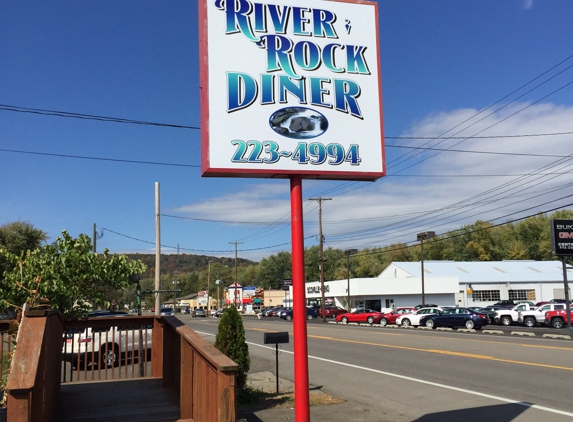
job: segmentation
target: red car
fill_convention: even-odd
[[[411,313],[416,311],[418,309],[411,307],[400,307],[395,309],[391,312],[383,315],[382,316],[379,321],[380,325],[385,326],[389,324],[396,324],[396,319],[402,315]]]
[[[369,309],[359,309],[354,312],[350,313],[346,313],[336,316],[336,321],[346,323],[351,322],[360,322],[373,324],[374,323],[378,323],[383,315],[381,312]]]
[[[325,313],[326,317],[335,318],[339,315],[346,313],[347,313],[347,310],[343,308],[335,306],[328,306],[326,307],[325,308]],[[319,307],[318,312],[319,317],[322,317],[322,309],[320,308]]]

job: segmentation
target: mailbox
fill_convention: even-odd
[[[270,344],[289,343],[289,333],[287,332],[270,332],[268,333],[264,333],[264,344]]]

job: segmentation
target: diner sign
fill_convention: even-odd
[[[378,40],[378,10],[376,2],[307,0],[281,1],[270,3],[245,0],[200,0],[201,120],[201,159],[203,176],[247,177],[287,177],[294,174],[306,178],[376,180],[385,174],[380,66]]]

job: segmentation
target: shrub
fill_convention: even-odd
[[[241,316],[235,307],[231,306],[223,313],[218,326],[218,331],[215,343],[215,347],[238,365],[237,380],[237,386],[240,391],[246,387],[247,372],[250,370],[250,360],[248,347],[245,337],[245,332]]]

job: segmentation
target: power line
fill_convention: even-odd
[[[477,134],[482,133],[491,128],[503,122],[529,108],[559,91],[573,84],[573,80],[564,85],[541,98],[536,101],[529,104],[519,110],[500,120],[481,130],[477,132]],[[410,168],[430,159],[442,153],[443,152],[438,152],[428,157],[426,157],[417,162],[406,167],[398,171],[400,172]],[[501,108],[473,123],[469,126],[456,133],[459,133],[474,125],[488,117],[492,114],[501,109]],[[456,146],[462,143],[471,138],[472,137],[466,137],[465,139],[461,140],[453,145],[452,147]],[[440,143],[444,142],[443,139]]]
[[[132,160],[122,159],[108,158],[89,156],[85,156],[65,154],[49,153],[30,151],[18,150],[6,149],[0,148],[0,152],[5,152],[14,153],[35,155],[46,156],[51,156],[63,158],[67,158],[82,159],[100,161],[118,162],[134,164],[159,165],[162,166],[187,167],[192,168],[200,168],[200,165],[182,164],[174,163],[156,162],[148,161]]]
[[[573,132],[559,132],[555,133],[528,134],[514,135],[502,135],[480,136],[471,136],[468,138],[475,139],[486,139],[509,138],[536,137],[546,136],[550,136],[567,135],[573,134]],[[452,136],[447,137],[441,136],[433,136],[429,137],[413,136],[385,136],[385,139],[408,140],[421,140],[450,139],[466,139],[469,137],[465,136],[460,137]]]
[[[12,105],[0,104],[0,110],[41,115],[90,120],[130,124],[153,126],[174,128],[198,130],[201,127],[182,125],[172,124],[156,122],[128,119],[106,116],[102,116],[78,113],[63,111],[30,108]]]
[[[503,155],[512,156],[537,157],[544,157],[563,158],[568,157],[563,155],[547,154],[518,153],[499,152],[487,151],[462,150],[447,148],[421,147],[417,147],[394,145],[386,145],[386,147],[391,148],[413,149],[420,150],[438,151],[445,152],[453,152],[473,154]]]
[[[476,233],[519,221],[536,216],[540,214],[544,214],[550,212],[559,210],[565,207],[572,206],[573,203],[569,203],[569,204],[533,214],[490,226],[477,229],[473,230],[469,234]],[[417,241],[413,241],[411,242],[406,242],[406,246],[397,247],[392,249],[388,249],[383,251],[378,251],[359,254],[353,256],[361,256],[374,255],[406,249],[417,246]],[[433,242],[438,242],[443,241],[462,236],[466,235],[469,233],[457,233],[446,237],[434,238]],[[505,216],[499,218],[487,221],[486,222],[494,221],[500,218],[505,218]],[[410,245],[407,243],[414,243]]]
[[[573,55],[571,55],[539,75],[503,97],[470,117],[464,120],[438,136],[440,137],[457,128],[483,113],[487,110],[498,104],[520,90],[548,73],[573,57]],[[546,83],[573,66],[572,64],[566,68],[525,93],[479,120],[460,130],[451,136],[454,136],[483,120],[496,112],[508,106],[526,94],[536,89],[540,86]],[[394,160],[387,164],[390,164],[409,154],[408,153]],[[431,140],[422,145],[422,146],[427,145]],[[409,160],[414,157],[411,157],[401,162]],[[438,144],[444,141],[442,140]]]

